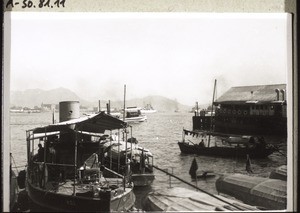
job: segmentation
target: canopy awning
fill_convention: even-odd
[[[89,132],[94,133],[104,133],[106,129],[107,130],[112,130],[119,129],[127,127],[127,123],[120,120],[119,119],[112,116],[104,113],[105,112],[100,112],[100,113],[83,117],[62,122],[42,127],[35,128],[32,133],[42,133],[60,131],[65,131],[72,130]]]

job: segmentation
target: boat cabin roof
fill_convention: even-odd
[[[128,107],[124,110],[127,112],[136,112],[142,109],[139,107]]]
[[[104,133],[106,129],[107,130],[113,130],[117,129],[126,128],[127,127],[127,123],[120,120],[119,119],[112,116],[104,113],[105,112],[100,112],[100,113],[83,117],[62,122],[53,124],[47,126],[41,127],[36,128],[32,130],[34,134],[41,133],[46,133],[62,131],[67,131],[71,130],[88,132],[93,133]]]
[[[275,84],[273,85],[266,85],[246,86],[232,87],[214,102],[214,105],[221,104],[251,104],[249,103],[255,104],[260,103],[264,104],[269,103],[281,103],[285,102],[286,99],[283,100],[281,96],[279,101],[278,99],[277,101],[277,95],[275,90],[281,90],[285,91],[286,89],[286,84]]]

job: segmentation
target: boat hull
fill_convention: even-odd
[[[156,113],[158,111],[156,110],[141,110],[141,113],[144,114]]]
[[[145,173],[147,174],[133,174],[131,175],[131,179],[134,184],[135,187],[140,187],[147,186],[151,185],[155,178],[155,175],[153,173],[149,174]]]
[[[143,122],[147,120],[147,117],[145,116],[141,116],[137,117],[125,118],[125,122],[128,123],[136,123]]]
[[[110,192],[99,199],[95,198],[90,198],[79,196],[61,194],[45,190],[44,190],[29,183],[27,185],[28,194],[30,201],[30,209],[33,211],[37,210],[62,212],[107,212],[124,210],[128,210],[133,207],[135,200],[135,196],[132,190],[122,196],[111,199]]]
[[[283,165],[279,167],[274,170],[270,173],[269,178],[273,179],[277,179],[285,181],[287,181],[287,166],[285,165]]]
[[[232,174],[234,175],[223,176],[219,178],[216,182],[216,188],[218,192],[230,195],[250,205],[260,206],[266,209],[271,210],[279,210],[286,209],[287,205],[287,182],[285,181],[260,177],[256,177],[240,174]]]
[[[259,149],[257,148],[251,149],[239,147],[216,147],[218,146],[212,147],[201,147],[200,145],[194,144],[190,144],[183,142],[178,142],[179,147],[182,153],[186,154],[190,154],[205,155],[209,156],[230,157],[235,157],[246,158],[247,154],[248,154],[250,158],[264,158],[268,156],[274,152],[274,150],[270,148],[271,149]]]
[[[131,172],[132,172],[131,176],[131,180],[133,183],[134,187],[150,186],[154,180],[155,179],[155,175],[154,175],[152,170],[148,167],[146,167],[144,173],[140,173],[142,172],[137,168],[135,168],[140,166],[136,165],[131,165]],[[125,172],[124,167],[125,169],[124,164],[121,164],[123,168],[120,169],[120,172],[123,173]],[[113,171],[118,172],[118,168],[114,166],[112,168]],[[106,164],[109,168],[109,160],[108,160],[104,162],[106,163]],[[113,159],[115,163],[116,161],[117,163],[116,159]],[[125,162],[123,161],[122,161],[120,162]]]

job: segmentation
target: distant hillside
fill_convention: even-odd
[[[174,112],[175,110],[182,111],[190,111],[192,108],[192,106],[183,105],[179,103],[175,100],[170,99],[160,96],[148,96],[144,98],[139,98],[128,100],[126,102],[126,107],[130,107],[135,106],[140,107],[144,107],[148,104],[151,104],[152,107],[157,110],[161,112],[169,111]],[[111,108],[123,108],[123,101],[111,101]],[[105,105],[107,101],[100,105],[103,107],[105,107]]]
[[[38,106],[40,107],[42,103],[47,104],[57,104],[61,101],[78,101],[83,105],[88,105],[91,103],[87,101],[78,97],[75,93],[68,89],[60,87],[60,88],[50,90],[32,89],[27,90],[23,91],[11,91],[10,98],[10,99],[11,106],[16,106],[31,107]]]
[[[75,93],[68,89],[60,87],[60,88],[49,90],[33,89],[22,91],[11,91],[11,96],[10,105],[13,106],[32,107],[36,106],[40,107],[42,103],[47,104],[57,104],[62,101],[79,101],[81,106],[90,107],[88,108],[98,107],[98,100],[92,101],[88,101],[81,98],[75,94]],[[183,105],[179,103],[175,100],[170,99],[160,96],[146,96],[148,97],[128,100],[126,102],[126,107],[132,106],[143,107],[147,105],[147,104],[151,104],[153,108],[161,112],[168,111],[174,112],[175,110],[180,111],[190,111],[193,106],[189,106]],[[123,101],[111,101],[111,108],[123,109]],[[101,100],[101,108],[105,108],[108,101],[106,99],[105,101]]]

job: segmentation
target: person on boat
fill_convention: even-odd
[[[49,158],[51,163],[55,163],[56,161],[56,150],[54,148],[53,143],[50,143],[49,150]]]
[[[266,144],[265,140],[263,136],[259,137],[258,139],[261,145],[265,146]]]
[[[251,148],[251,149],[255,147],[257,144],[256,145],[254,137],[251,136],[248,142],[247,147],[247,148]]]
[[[264,137],[258,137],[257,140],[256,147],[260,149],[262,149],[266,148],[266,143],[264,139]]]
[[[44,149],[42,145],[43,144],[38,144],[39,149],[38,150],[37,161],[39,162],[43,162],[44,160]]]
[[[203,138],[199,144],[200,147],[205,147],[204,141]]]

